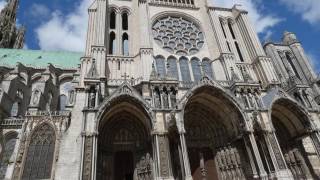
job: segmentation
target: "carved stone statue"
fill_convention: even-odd
[[[94,108],[95,107],[96,95],[95,91],[94,90],[90,90],[89,95],[89,104],[88,102],[89,108]]]
[[[170,95],[171,108],[175,108],[176,104],[176,96],[175,92],[171,92]]]
[[[161,103],[160,96],[159,92],[155,90],[154,93],[154,103],[156,108],[161,108]]]
[[[170,108],[169,107],[168,95],[167,92],[164,91],[162,94],[163,102],[163,107],[166,109]]]
[[[145,157],[144,155],[138,163],[137,162],[136,173],[136,180],[152,180],[152,167],[153,161],[149,153],[147,153]]]
[[[73,104],[74,102],[75,95],[75,91],[74,90],[70,90],[72,91],[69,91],[69,104]]]
[[[49,111],[51,110],[52,99],[53,97],[52,93],[49,93],[48,98],[48,100],[46,106],[46,110]]]

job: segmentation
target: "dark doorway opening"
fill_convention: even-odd
[[[115,155],[114,168],[115,180],[133,180],[134,168],[134,166],[133,153],[129,151],[119,151],[121,152],[116,152]]]

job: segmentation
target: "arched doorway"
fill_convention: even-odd
[[[278,140],[286,162],[287,166],[290,170],[295,180],[296,179],[319,179],[313,168],[316,162],[317,166],[320,162],[315,149],[313,145],[312,140],[308,132],[311,126],[308,117],[301,108],[293,102],[287,99],[279,99],[273,104],[271,114],[272,121],[276,134]]]
[[[194,91],[193,95],[188,101],[184,110],[184,124],[186,132],[186,142],[190,165],[191,173],[194,180],[199,180],[208,179],[212,180],[225,179],[246,179],[246,174],[250,174],[251,170],[250,165],[243,140],[236,137],[239,131],[240,123],[243,119],[241,113],[234,104],[230,101],[222,90],[211,87],[201,87]]]
[[[152,176],[152,158],[151,128],[150,118],[144,109],[144,107],[131,97],[127,96],[123,96],[114,101],[113,102],[106,111],[99,125],[98,147],[97,170],[97,180],[133,180],[139,178],[139,176]],[[139,170],[145,168],[148,170],[141,173]]]

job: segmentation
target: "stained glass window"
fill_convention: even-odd
[[[190,82],[191,80],[189,67],[188,63],[188,59],[184,57],[182,57],[179,62],[180,68],[182,79],[182,81],[186,82]]]
[[[0,164],[0,179],[4,179],[5,177],[6,172],[9,164],[10,164],[10,158],[12,157],[12,153],[13,154],[17,139],[17,135],[18,134],[14,133],[7,138],[6,139],[3,149],[3,152]]]
[[[196,58],[193,58],[191,61],[192,68],[194,79],[194,81],[200,81],[201,77],[200,61]]]
[[[157,72],[159,76],[159,77],[163,78],[165,76],[166,72],[165,67],[166,69],[165,64],[165,59],[161,56],[157,56],[156,58],[156,62]]]
[[[169,65],[168,70],[168,74],[174,78],[178,80],[179,80],[177,65],[177,61],[176,58],[171,56],[171,57],[168,58],[168,63]]]
[[[203,69],[205,73],[208,77],[212,78],[214,77],[213,72],[213,68],[212,70],[211,64],[209,59],[205,59],[202,61]]]
[[[122,37],[122,54],[126,56],[130,55],[129,54],[129,37],[127,33],[124,33]]]
[[[114,32],[112,32],[110,33],[109,46],[109,54],[115,54],[116,52],[116,36]]]
[[[22,177],[23,180],[46,179],[50,179],[51,177],[52,166],[54,157],[55,143],[55,134],[54,129],[47,124],[43,124],[36,129],[31,137],[31,139],[28,150],[27,149],[27,154],[25,162],[25,165]]]

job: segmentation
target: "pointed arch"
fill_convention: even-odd
[[[134,175],[134,170],[136,166],[135,162],[140,159],[154,153],[152,147],[152,140],[151,133],[153,128],[151,111],[146,103],[137,96],[133,89],[127,86],[123,86],[120,92],[116,92],[110,99],[104,102],[98,113],[98,122],[96,127],[98,132],[97,151],[98,158],[96,159],[97,169],[96,175],[98,180],[102,179],[102,177],[108,177],[111,179],[116,179],[115,177],[122,179],[129,176],[132,180]],[[114,161],[110,161],[110,159],[114,159]]]
[[[214,85],[214,82],[211,82],[196,86],[186,94],[184,98],[182,98],[183,121],[185,132],[186,145],[188,151],[191,173],[194,179],[201,176],[201,169],[205,167],[208,173],[207,178],[210,179],[218,179],[224,172],[218,170],[216,167],[222,165],[216,160],[225,157],[225,153],[233,152],[239,157],[238,163],[249,165],[249,157],[243,143],[235,143],[235,139],[241,134],[241,124],[245,124],[245,116],[233,98],[225,90]],[[250,176],[252,170],[243,168],[242,166],[236,170],[240,173],[236,176],[241,179],[247,179],[246,176]],[[235,176],[231,175],[228,179],[235,179]],[[235,162],[232,166],[237,166]],[[203,162],[202,166],[199,162]]]
[[[28,147],[26,154],[22,176],[22,179],[28,180],[37,179],[51,179],[52,175],[52,169],[54,161],[55,148],[56,142],[56,135],[55,130],[50,124],[46,123],[42,123],[34,129],[29,138]]]
[[[307,110],[303,107],[293,100],[285,97],[279,97],[272,102],[270,113],[270,118],[272,119],[278,116],[277,120],[281,120],[282,124],[286,125],[292,137],[297,136],[300,134],[304,134],[307,130],[312,128],[312,126]]]

